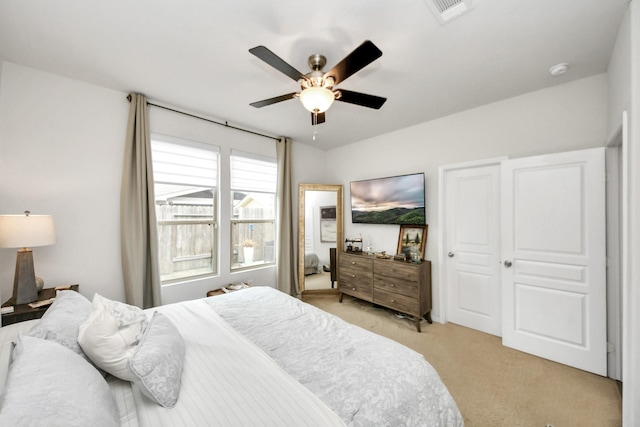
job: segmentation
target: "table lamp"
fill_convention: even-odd
[[[56,240],[54,224],[51,215],[32,215],[26,210],[24,215],[0,215],[0,248],[19,248],[17,254],[13,293],[13,305],[25,304],[38,300],[38,294],[32,252],[28,247],[44,246],[54,244]]]

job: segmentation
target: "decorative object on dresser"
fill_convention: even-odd
[[[428,231],[428,225],[400,225],[397,254],[405,254],[406,259],[415,263],[419,263],[424,257]]]
[[[54,244],[56,240],[54,224],[51,215],[31,215],[29,211],[25,211],[24,215],[0,215],[0,247],[7,248],[20,248],[17,253],[13,293],[13,304],[26,304],[38,300],[38,293],[32,253],[30,247],[44,246]]]
[[[432,301],[431,288],[431,261],[425,261],[419,264],[415,264],[379,258],[374,256],[338,253],[338,281],[341,294],[340,303],[345,294],[413,316],[417,331],[421,332],[420,323],[421,318],[425,316],[428,323],[432,323],[431,316]]]
[[[3,303],[1,307],[13,307],[13,311],[2,312],[2,326],[29,320],[41,318],[55,299],[58,290],[72,290],[78,292],[80,287],[77,283],[72,285],[61,285],[54,288],[47,288],[43,289],[39,292],[35,302],[31,303],[14,305],[12,298]]]
[[[360,238],[346,238],[345,241],[345,252],[359,253],[359,254],[363,253],[362,248],[363,240],[360,236]]]

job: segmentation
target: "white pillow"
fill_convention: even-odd
[[[54,341],[68,348],[84,357],[82,350],[79,345],[77,339],[79,325],[87,319],[91,313],[92,307],[91,302],[78,292],[68,290],[57,292],[55,301],[45,313],[41,319],[26,335],[38,338]]]
[[[94,364],[110,374],[127,381],[132,381],[136,378],[129,366],[129,359],[133,356],[137,345],[147,326],[147,319],[145,313],[139,308],[116,301],[112,301],[97,294],[94,297],[92,311],[87,320],[79,326],[78,342],[87,356],[92,360]]]
[[[18,339],[14,352],[14,359],[11,365],[0,411],[0,425],[13,426],[116,427],[120,426],[117,405],[106,381],[84,358],[56,342],[24,335]]]

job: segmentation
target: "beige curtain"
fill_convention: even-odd
[[[122,178],[120,215],[121,221],[121,247],[122,265],[126,303],[143,308],[161,305],[161,291],[159,278],[157,233],[154,201],[153,178],[147,100],[143,95],[131,93],[130,98],[131,103],[127,129]]]
[[[295,257],[293,229],[293,219],[294,219],[292,202],[291,151],[292,141],[288,138],[281,138],[276,142],[277,148],[277,157],[278,173],[277,184],[278,204],[277,209],[278,239],[277,246],[278,250],[277,265],[277,283],[278,289],[290,295],[297,296],[299,292],[297,280]]]

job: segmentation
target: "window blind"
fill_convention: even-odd
[[[218,156],[217,147],[210,147],[202,148],[191,145],[178,144],[151,138],[154,180],[156,183],[175,184],[203,187],[216,187],[218,174]]]
[[[274,193],[277,191],[277,167],[276,160],[252,154],[244,153],[233,151],[231,157],[231,181],[230,183],[232,191],[248,191]]]

